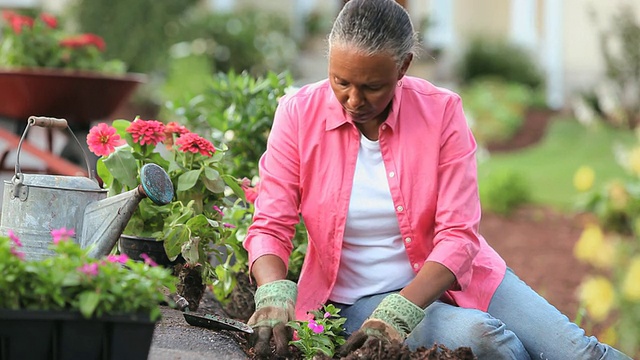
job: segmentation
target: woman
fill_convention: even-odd
[[[266,151],[260,161],[261,189],[255,203],[256,212],[245,243],[252,274],[257,283],[256,310],[248,323],[256,329],[256,353],[269,354],[269,341],[273,333],[278,353],[284,354],[289,334],[284,324],[330,301],[341,309],[347,333],[352,334],[342,350],[353,351],[371,337],[387,340],[404,340],[412,348],[440,343],[450,348],[469,346],[480,359],[513,359],[546,358],[573,359],[628,358],[616,350],[584,335],[583,331],[516,277],[477,231],[480,217],[475,158],[476,144],[466,122],[459,96],[424,80],[406,76],[418,41],[407,12],[392,0],[351,0],[343,7],[334,24],[329,39],[329,79],[304,87],[280,101]],[[298,285],[285,279],[297,216],[301,213],[309,234],[308,249]]]

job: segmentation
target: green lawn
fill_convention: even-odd
[[[479,186],[481,187],[485,178],[493,171],[506,167],[513,169],[528,179],[534,203],[549,205],[560,210],[570,211],[579,192],[573,188],[573,175],[580,166],[587,165],[593,168],[596,174],[595,186],[599,188],[613,178],[619,178],[628,176],[624,170],[615,160],[613,151],[614,145],[618,143],[628,145],[633,144],[635,140],[633,132],[626,130],[618,130],[603,126],[592,129],[588,129],[581,125],[571,118],[559,118],[552,122],[544,139],[538,145],[514,152],[491,154],[488,160],[484,160],[479,163]]]

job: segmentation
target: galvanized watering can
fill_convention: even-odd
[[[55,254],[47,248],[52,241],[51,230],[63,228],[74,229],[76,234],[73,240],[85,248],[89,248],[89,254],[94,257],[100,257],[110,253],[139,203],[145,196],[159,205],[169,204],[175,194],[171,180],[162,167],[154,164],[148,164],[143,167],[140,174],[141,184],[135,189],[107,198],[107,190],[101,188],[91,169],[88,156],[82,147],[89,177],[33,174],[22,174],[20,167],[20,155],[21,147],[29,129],[33,126],[68,129],[71,136],[80,145],[78,139],[68,126],[65,119],[32,116],[28,119],[28,123],[18,145],[15,166],[15,174],[10,181],[4,181],[4,188],[0,226],[0,233],[7,235],[10,229],[18,236],[23,244],[22,250],[27,259],[40,259]]]

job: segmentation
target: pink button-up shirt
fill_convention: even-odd
[[[435,261],[447,267],[456,277],[456,284],[443,295],[443,300],[462,306],[485,311],[506,270],[505,262],[488,244],[478,232],[481,210],[478,196],[475,152],[476,144],[466,122],[459,96],[421,79],[405,76],[395,92],[392,108],[387,119],[379,128],[379,142],[402,238],[411,265],[417,274],[426,261]],[[278,255],[287,265],[292,249],[291,239],[301,212],[308,232],[308,247],[298,284],[299,291],[296,312],[298,319],[305,319],[306,312],[321,307],[327,300],[335,281],[339,266],[342,243],[360,140],[359,130],[345,115],[328,82],[325,80],[302,88],[294,94],[283,97],[278,105],[266,152],[260,160],[260,192],[256,200],[254,218],[244,245],[249,253],[249,263],[266,254]]]

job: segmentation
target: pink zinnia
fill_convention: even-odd
[[[94,276],[98,275],[98,264],[96,263],[91,263],[89,264],[85,264],[78,268],[77,270],[90,276]]]
[[[3,17],[11,26],[13,30],[16,34],[20,34],[23,27],[33,27],[34,19],[30,17],[18,14],[12,11],[3,11]]]
[[[87,136],[87,143],[89,150],[98,156],[107,156],[115,151],[115,147],[124,144],[124,142],[118,134],[115,128],[104,123],[100,123],[89,130],[89,134]]]
[[[149,144],[154,146],[161,142],[165,139],[165,125],[157,120],[144,120],[138,119],[133,121],[126,131],[132,134],[134,142],[144,145]]]
[[[179,146],[179,151],[186,152],[199,153],[204,156],[210,157],[215,153],[216,149],[211,142],[194,133],[189,133],[183,135],[174,142]]]
[[[67,229],[64,227],[59,229],[55,229],[51,231],[51,234],[53,238],[53,243],[57,245],[60,241],[64,241],[76,235],[74,229]]]
[[[321,334],[324,330],[324,326],[320,324],[318,324],[315,320],[311,319],[313,320],[309,320],[308,326],[313,332],[317,334]]]

